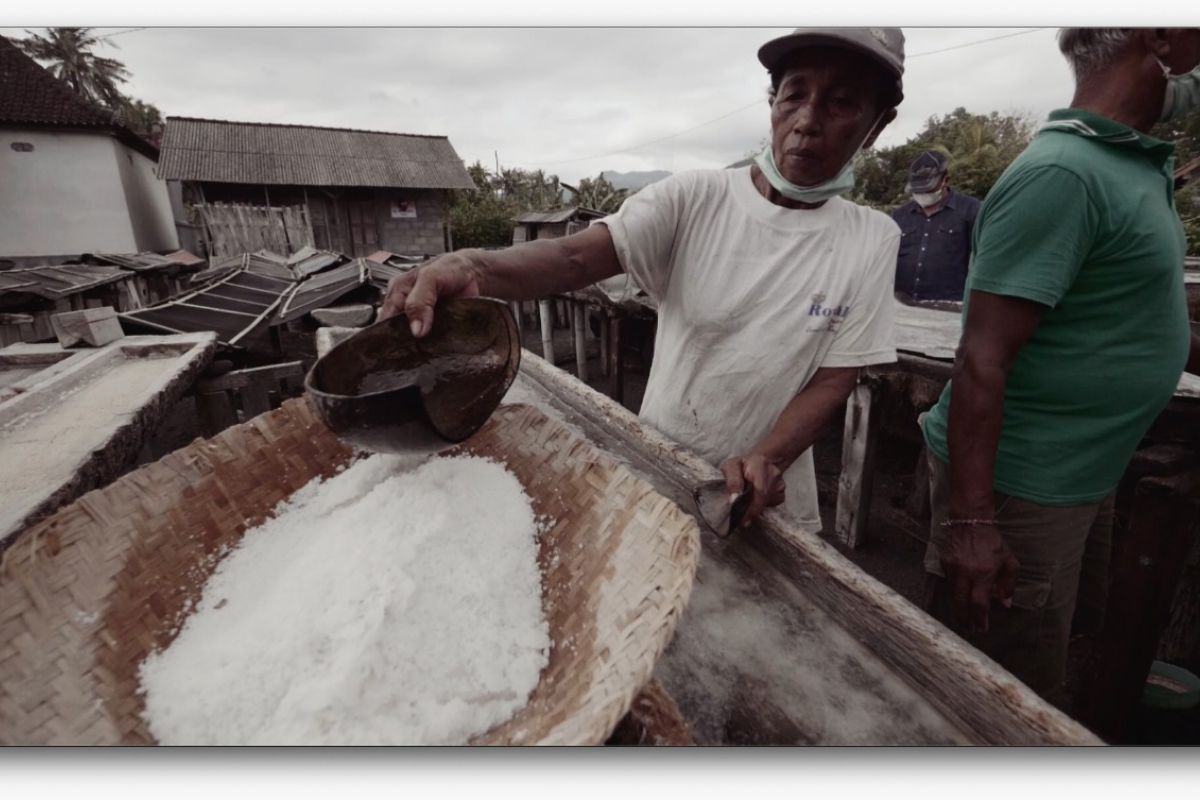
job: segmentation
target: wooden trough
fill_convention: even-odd
[[[723,541],[702,533],[703,552],[689,606],[654,674],[674,699],[698,744],[915,744],[1096,745],[1102,742],[1084,727],[1044,701],[1007,672],[889,588],[859,569],[819,536],[801,531],[784,514],[772,510],[758,529]],[[533,404],[573,427],[595,445],[615,455],[663,494],[688,508],[688,487],[719,476],[718,469],[644,424],[623,407],[526,351],[512,400]]]
[[[13,345],[0,352],[0,490],[0,551],[22,527],[68,503],[91,488],[105,485],[133,463],[151,433],[210,361],[217,345],[211,332],[185,335],[125,337],[103,347],[67,351],[56,345]],[[3,374],[13,375],[12,383]]]

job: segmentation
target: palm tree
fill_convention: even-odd
[[[560,184],[575,194],[571,201],[574,205],[605,213],[615,213],[621,206],[630,194],[629,189],[618,189],[601,174],[594,179],[585,177],[575,186],[565,183]]]
[[[52,75],[64,81],[81,95],[110,109],[116,110],[122,107],[124,98],[117,85],[127,80],[130,74],[120,61],[95,55],[92,50],[103,42],[103,38],[94,34],[92,28],[61,27],[47,29],[47,36],[41,36],[26,30],[30,38],[14,41],[26,54],[39,61],[50,62],[48,68]]]

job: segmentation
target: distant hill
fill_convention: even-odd
[[[629,189],[634,191],[670,176],[672,172],[660,170],[652,171],[635,171],[627,172],[603,171],[601,175],[617,189]]]

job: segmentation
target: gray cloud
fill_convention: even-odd
[[[265,122],[321,125],[447,135],[463,159],[493,165],[496,150],[503,165],[546,169],[570,181],[608,169],[686,169],[724,166],[754,148],[767,132],[766,75],[754,56],[759,45],[785,30],[753,28],[382,28],[154,28],[118,36],[119,48],[102,51],[123,61],[133,74],[127,92],[156,104],[166,114]],[[1070,101],[1071,74],[1056,49],[1051,29],[1024,35],[910,59],[906,75],[906,98],[896,122],[880,138],[880,145],[897,144],[918,131],[928,117],[964,106],[975,112],[1025,110],[1039,116]],[[1015,29],[906,28],[908,53],[918,54],[1004,34]],[[636,146],[695,126],[758,100],[762,103],[664,142]],[[4,35],[23,35],[21,29],[0,29]]]

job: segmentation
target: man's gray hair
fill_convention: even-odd
[[[1059,48],[1070,64],[1077,80],[1088,76],[1110,64],[1115,57],[1128,43],[1135,32],[1134,28],[1062,28],[1058,35]]]

